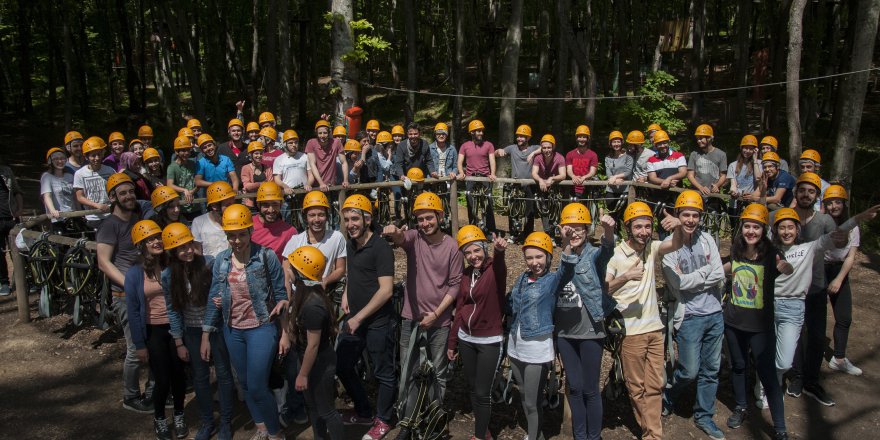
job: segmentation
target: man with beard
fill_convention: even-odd
[[[260,184],[257,193],[256,201],[259,211],[259,215],[253,217],[253,229],[251,241],[262,246],[273,250],[281,262],[286,259],[282,252],[284,246],[297,232],[295,228],[282,220],[281,215],[281,206],[283,199],[283,190],[273,181],[267,181]]]
[[[726,179],[727,165],[727,157],[724,151],[717,148],[713,145],[714,139],[714,130],[709,124],[701,124],[696,128],[695,135],[698,149],[692,152],[689,158],[687,176],[692,185],[705,196],[719,193]]]
[[[799,339],[790,378],[786,392],[790,396],[799,398],[802,392],[812,397],[822,405],[831,406],[836,404],[819,383],[820,370],[825,348],[825,337],[827,318],[827,301],[825,291],[827,284],[824,267],[824,253],[818,252],[814,254],[812,280],[806,296],[803,328],[805,335]],[[814,207],[821,191],[821,180],[816,173],[806,172],[799,175],[795,188],[795,209],[800,219],[801,230],[799,235],[802,242],[814,241],[838,228],[832,216],[816,211]]]
[[[585,198],[586,188],[583,183],[593,178],[597,174],[598,160],[598,155],[589,146],[591,132],[587,125],[581,125],[576,128],[576,148],[568,152],[565,156],[565,161],[567,174],[572,180],[574,184],[572,191],[572,196],[579,198]]]
[[[788,207],[792,204],[795,179],[789,173],[781,168],[780,158],[777,153],[771,151],[763,154],[762,159],[762,187],[765,193],[764,198],[769,210],[773,211],[782,207]]]
[[[362,438],[366,440],[380,440],[389,431],[393,416],[392,410],[395,399],[396,378],[394,360],[394,312],[390,299],[392,295],[394,270],[394,255],[388,243],[372,230],[372,205],[365,196],[356,194],[348,197],[342,207],[343,221],[349,236],[347,247],[347,278],[346,289],[342,297],[341,308],[347,317],[339,337],[337,349],[337,375],[354,402],[354,410],[343,413],[343,422],[347,424],[361,423],[373,425]],[[354,367],[365,348],[370,357],[373,375],[378,382],[375,419],[362,382]]]
[[[228,183],[221,181],[212,183],[206,190],[208,212],[197,217],[192,222],[191,231],[195,240],[201,247],[202,254],[206,256],[215,256],[229,247],[225,232],[221,227],[222,213],[225,208],[235,203],[235,192]]]
[[[662,409],[662,391],[664,384],[664,325],[659,312],[654,270],[656,259],[682,248],[682,226],[675,227],[671,240],[661,241],[652,241],[653,227],[653,212],[646,203],[638,201],[632,203],[625,209],[623,219],[628,238],[617,246],[606,270],[605,282],[607,291],[617,303],[624,320],[625,334],[621,347],[621,359],[624,376],[636,420],[642,431],[642,439],[660,439],[662,435],[661,413]],[[662,131],[654,134],[656,140]]]
[[[678,186],[687,173],[687,164],[683,155],[679,152],[670,150],[669,145],[670,138],[665,131],[660,130],[655,133],[653,139],[654,148],[657,150],[657,154],[648,160],[648,182],[660,186],[665,189],[668,188]]]
[[[393,154],[392,161],[391,173],[394,178],[398,179],[406,175],[406,172],[412,168],[418,168],[422,170],[425,175],[429,175],[436,167],[427,143],[420,136],[420,128],[417,123],[411,122],[407,127],[407,138],[399,143]]]
[[[452,309],[458,292],[463,270],[463,256],[458,250],[456,240],[441,231],[439,224],[444,213],[440,197],[430,192],[424,192],[417,197],[413,205],[413,213],[418,225],[417,230],[405,230],[393,225],[386,226],[382,232],[407,253],[407,270],[399,345],[402,371],[406,372],[400,394],[409,391],[408,396],[399,396],[398,400],[407,399],[402,405],[402,413],[408,414],[416,403],[417,391],[412,384],[413,376],[421,362],[416,350],[412,353],[408,353],[411,338],[423,332],[427,340],[426,355],[432,361],[437,381],[438,394],[431,397],[442,405],[446,387],[449,360],[446,353],[448,335],[451,323]],[[396,440],[408,440],[414,427],[403,425]]]
[[[66,167],[70,170],[70,173],[74,173],[81,168],[85,164],[85,160],[83,156],[82,148],[84,140],[82,134],[77,131],[70,131],[65,135],[64,142],[65,148],[68,154],[67,163]]]
[[[482,215],[485,221],[483,232],[494,232],[496,228],[494,214],[494,204],[491,197],[492,187],[496,177],[495,148],[491,142],[484,140],[484,124],[479,120],[473,120],[468,125],[468,131],[471,136],[471,140],[463,143],[458,154],[457,167],[459,171],[458,179],[463,181],[466,176],[488,177],[491,182],[476,182],[470,181],[466,182],[466,189],[469,195],[478,187],[485,187],[488,199],[486,203],[486,210]],[[476,224],[480,220],[476,216],[473,208],[475,202],[473,196],[467,195],[468,218],[469,224]]]
[[[123,369],[123,408],[142,413],[148,414],[153,412],[152,393],[153,383],[152,379],[148,381],[144,395],[140,389],[140,372],[142,365],[137,355],[128,324],[127,307],[124,287],[126,271],[138,260],[139,252],[131,238],[131,230],[136,222],[153,216],[149,202],[136,200],[135,184],[125,173],[115,173],[107,179],[106,188],[111,208],[110,214],[99,226],[96,238],[98,268],[106,275],[109,281],[112,298],[111,307],[116,317],[117,323],[123,328],[127,349]]]
[[[342,172],[342,187],[348,187],[348,165],[343,152],[343,146],[338,140],[330,138],[330,123],[324,119],[320,119],[315,125],[315,131],[316,137],[308,140],[304,150],[308,157],[308,164],[311,175],[309,179],[309,185],[313,187],[318,186],[322,191],[326,191],[337,182],[337,172]],[[337,159],[341,164],[341,170],[337,171]],[[331,263],[326,267],[334,267]]]
[[[218,153],[214,139],[208,134],[203,134],[198,137],[197,143],[204,156],[198,160],[198,168],[194,179],[197,187],[206,188],[215,182],[221,181],[229,183],[234,191],[237,192],[239,188],[239,179],[234,166],[229,157],[222,155]]]
[[[723,433],[713,421],[718,384],[724,323],[722,311],[720,282],[725,278],[720,252],[711,235],[699,229],[700,219],[704,209],[702,196],[697,191],[687,190],[680,194],[675,202],[676,217],[668,216],[663,222],[663,226],[670,229],[681,224],[683,246],[676,251],[668,253],[663,257],[662,266],[667,285],[677,299],[669,313],[675,313],[676,341],[678,348],[678,361],[663,397],[662,415],[669,416],[675,411],[676,402],[684,390],[696,379],[697,391],[694,409],[694,423],[712,439],[724,439]]]
[[[633,180],[640,182],[646,182],[648,173],[648,160],[655,155],[654,151],[649,149],[644,149],[645,136],[641,131],[635,130],[628,133],[626,141],[627,154],[633,157]]]
[[[802,152],[798,163],[801,174],[806,173],[814,173],[819,176],[821,167],[821,155],[816,150],[808,149]],[[831,184],[820,177],[821,189],[818,195],[814,207],[815,210],[820,211],[825,207],[822,204],[822,196],[830,185]]]
[[[510,156],[511,172],[511,178],[518,179],[532,179],[532,166],[531,162],[536,152],[540,149],[540,145],[529,145],[532,134],[531,126],[521,125],[515,131],[515,143],[504,148],[494,151],[497,157]],[[521,185],[525,200],[524,224],[518,225],[511,217],[511,241],[522,242],[534,229],[534,187],[530,185]]]

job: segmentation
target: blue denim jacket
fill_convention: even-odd
[[[261,325],[269,322],[269,313],[270,293],[273,301],[277,302],[288,299],[284,285],[284,277],[280,262],[275,254],[252,242],[250,259],[245,266],[249,293],[252,300],[254,313]],[[231,301],[231,296],[228,278],[232,249],[227,249],[216,255],[213,267],[213,276],[206,311],[203,331],[208,332],[216,331],[219,323],[218,310],[222,310],[223,323],[228,325],[230,319]],[[212,306],[215,297],[221,297],[221,309]]]
[[[447,158],[445,164],[445,170],[431,169],[430,172],[438,172],[440,177],[447,176],[451,173],[457,173],[457,151],[455,145],[451,143],[448,143],[447,150]],[[429,147],[430,154],[433,161],[434,168],[439,168],[439,150],[435,141],[430,144]]]
[[[615,244],[614,241],[606,242],[603,236],[600,247],[596,247],[589,243],[585,243],[576,263],[572,280],[576,291],[592,317],[596,321],[600,321],[615,308],[617,302],[606,293],[604,280],[607,265],[613,254]],[[566,284],[560,284],[559,289],[563,288]]]
[[[160,280],[165,298],[166,305],[170,328],[169,334],[175,339],[182,338],[185,330],[183,311],[179,311],[173,308],[171,294],[171,268],[167,267],[162,271]],[[206,267],[213,268],[214,256],[204,256]],[[214,307],[210,302],[206,307]]]
[[[571,281],[574,274],[575,264],[578,260],[578,255],[563,255],[561,263],[557,271],[547,273],[532,283],[528,283],[528,272],[520,274],[508,299],[512,318],[510,328],[512,332],[518,327],[522,338],[532,338],[552,333],[554,329],[553,316],[558,293],[564,285]]]

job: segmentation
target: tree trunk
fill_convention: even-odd
[[[29,13],[30,2],[26,0],[18,0],[17,24],[18,38],[19,67],[21,94],[21,103],[20,107],[25,114],[30,114],[33,110],[33,105],[31,93],[32,85],[32,81],[31,40],[31,29]]]
[[[749,52],[752,9],[752,0],[739,0],[738,5],[736,28],[735,63],[734,69],[735,83],[736,87],[742,87],[746,86],[748,77],[748,68],[750,56]],[[747,111],[746,98],[748,90],[743,88],[737,91],[737,108],[736,113],[740,132],[747,132],[747,125],[746,113]]]
[[[539,16],[538,27],[538,43],[539,51],[538,94],[538,98],[544,98],[548,96],[548,84],[550,73],[550,48],[551,44],[550,23],[550,13],[546,8],[547,3],[545,1],[544,6]],[[538,125],[541,127],[547,127],[547,122],[549,111],[549,102],[542,99],[538,103]]]
[[[771,77],[771,82],[781,82],[784,78],[786,46],[787,41],[786,34],[789,18],[789,11],[791,7],[792,0],[782,0],[779,4],[774,15],[775,19],[771,28],[771,40],[773,44],[771,51],[772,66]],[[770,105],[766,112],[767,116],[765,123],[765,130],[769,132],[777,131],[783,106],[784,90],[782,87],[772,87],[771,92]]]
[[[310,20],[299,21],[299,50],[300,56],[298,70],[299,68],[297,106],[297,126],[302,127],[307,126],[306,118],[307,114],[307,100],[309,80],[310,62],[310,53],[307,49],[309,40],[309,36]],[[308,17],[308,13],[310,2],[305,2],[304,9],[301,13]]]
[[[462,116],[463,110],[462,106],[463,82],[463,78],[465,58],[465,36],[464,23],[465,19],[464,0],[455,0],[454,18],[455,22],[455,53],[454,82],[456,95],[454,99],[452,116],[453,120],[453,125],[451,135],[451,140],[454,145],[460,147],[462,140]]]
[[[139,36],[138,40],[139,48],[139,88],[140,103],[144,112],[147,106],[146,89],[147,78],[146,71],[146,42],[148,38],[147,36],[145,20],[145,11],[144,0],[138,0],[138,6],[140,13],[139,17],[135,17],[138,22]]]
[[[786,110],[789,133],[789,163],[797,164],[802,148],[802,137],[800,115],[799,81],[800,77],[800,66],[803,38],[802,33],[803,15],[807,0],[793,0],[791,4],[789,26],[788,24],[789,41],[788,45],[789,49],[786,65]]]
[[[632,25],[629,27],[631,32],[630,50],[631,86],[633,91],[637,92],[640,86],[640,66],[642,37],[645,31],[646,24],[643,21],[644,14],[642,10],[643,6],[640,1],[632,0],[631,9]]]
[[[201,83],[201,71],[197,63],[195,54],[196,50],[191,34],[187,28],[188,19],[184,16],[185,12],[178,9],[172,9],[168,3],[160,2],[164,18],[167,23],[182,58],[183,68],[188,79],[194,116],[203,121],[206,115],[205,111],[204,98]]]
[[[835,138],[835,151],[832,176],[836,179],[844,182],[848,186],[852,183],[853,175],[853,167],[867,87],[870,71],[844,76],[841,82],[837,110],[841,114],[840,127]],[[878,16],[880,16],[880,0],[858,0],[858,10],[849,12],[857,16],[855,34],[856,38],[852,47],[850,71],[859,71],[871,68],[878,27]]]
[[[143,108],[137,94],[137,86],[139,81],[137,75],[134,65],[133,51],[129,27],[126,10],[126,4],[125,0],[116,0],[115,4],[116,20],[119,25],[119,35],[122,46],[123,56],[125,64],[126,74],[126,89],[129,101],[129,113],[131,114],[143,112]]]
[[[389,20],[388,32],[385,37],[386,41],[390,42],[392,46],[388,52],[388,59],[392,81],[392,88],[399,88],[400,84],[400,77],[398,63],[398,59],[399,53],[396,53],[400,46],[398,43],[396,35],[397,35],[395,25],[396,25],[395,14],[397,10],[397,0],[391,0],[391,7],[388,12],[389,16]]]
[[[72,129],[72,123],[75,87],[75,82],[73,68],[75,57],[68,13],[70,11],[62,4],[62,28],[64,67],[65,72],[64,103],[64,128],[66,132]]]
[[[629,28],[626,13],[626,1],[615,1],[614,6],[617,17],[617,24],[614,30],[614,56],[614,70],[615,68],[614,78],[612,81],[612,89],[617,91],[617,96],[626,96],[625,77],[625,64],[623,56],[624,40],[624,30]]]
[[[292,126],[291,101],[291,89],[290,84],[292,80],[291,73],[291,61],[290,52],[291,46],[290,29],[291,23],[289,13],[288,1],[281,0],[278,10],[278,14],[281,20],[279,31],[280,44],[279,59],[280,92],[280,119],[284,126]]]
[[[828,34],[826,40],[828,43],[828,52],[827,61],[823,62],[824,66],[824,75],[830,75],[835,74],[839,56],[838,43],[840,37],[841,5],[836,3],[831,5],[831,18],[828,28]],[[835,102],[836,94],[836,82],[834,78],[827,78],[823,83],[824,95],[821,110],[822,114],[828,114],[832,113]]]
[[[557,44],[555,96],[557,99],[554,103],[552,133],[559,139],[564,139],[564,115],[565,101],[561,98],[565,98],[569,65],[569,50],[568,37],[567,33],[570,7],[570,0],[558,0],[556,12],[557,30]]]
[[[502,99],[500,104],[499,133],[499,146],[503,147],[512,143],[515,121],[516,100],[518,81],[518,69],[521,45],[522,27],[523,0],[512,0],[511,10],[506,37],[501,83],[501,89],[502,97],[507,99]]]
[[[262,79],[259,69],[259,28],[256,24],[260,22],[260,0],[253,0],[252,15],[252,21],[253,25],[252,34],[252,54],[250,70],[252,84],[251,84],[253,100],[250,102],[251,112],[254,114],[259,107],[259,102]]]
[[[403,0],[406,35],[407,59],[407,89],[411,91],[407,93],[407,105],[405,118],[407,122],[412,121],[415,110],[415,91],[417,87],[417,78],[418,74],[417,65],[418,52],[417,23],[417,18],[415,10],[414,0]]]
[[[693,12],[692,16],[694,21],[693,28],[693,51],[692,49],[690,68],[691,91],[699,91],[702,87],[703,68],[705,59],[704,48],[705,8],[706,0],[693,0]],[[691,119],[694,124],[701,120],[703,111],[703,96],[699,94],[694,94],[693,101]]]
[[[263,32],[266,49],[264,53],[264,69],[266,80],[266,85],[265,89],[266,93],[268,110],[274,114],[278,114],[279,107],[278,102],[278,53],[277,49],[278,43],[278,4],[279,0],[268,0],[266,17]]]
[[[358,102],[357,89],[357,82],[358,74],[355,64],[349,60],[343,60],[344,56],[353,51],[353,34],[349,24],[353,18],[353,0],[332,0],[331,11],[333,17],[332,22],[332,43],[331,78],[340,89],[339,95],[336,101],[335,114],[338,120],[343,120],[345,110],[353,106]]]

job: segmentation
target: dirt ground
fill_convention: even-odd
[[[121,369],[124,352],[124,339],[120,331],[73,327],[66,315],[41,320],[36,313],[37,294],[30,297],[32,323],[18,323],[14,296],[0,298],[0,412],[0,438],[37,439],[104,439],[111,438],[144,439],[153,438],[151,417],[121,409]],[[793,439],[860,439],[875,438],[880,420],[880,405],[875,397],[880,390],[877,379],[880,363],[877,353],[876,323],[880,321],[880,295],[875,286],[880,268],[880,256],[860,254],[851,275],[854,298],[854,324],[851,331],[849,358],[866,371],[862,377],[854,377],[831,371],[823,364],[824,385],[838,403],[833,407],[823,407],[808,397],[796,399],[785,396],[786,420]],[[769,438],[769,412],[750,407],[749,421],[740,429],[729,431],[724,424],[733,406],[729,369],[724,362],[722,369],[715,420],[729,439]],[[457,370],[450,384],[447,404],[456,411],[449,425],[450,439],[469,439],[473,425],[465,379]],[[633,439],[638,431],[627,398],[604,402],[603,439]],[[490,428],[498,439],[522,439],[525,423],[516,395],[512,405],[494,405]],[[663,421],[666,438],[678,439],[707,438],[690,421],[693,393],[680,404],[679,413]],[[559,439],[570,438],[562,429],[562,407],[545,412],[544,431],[548,438]],[[235,439],[249,439],[254,429],[244,405],[239,402],[234,423]],[[514,247],[507,255],[511,283],[524,269],[521,254]],[[194,396],[189,393],[186,408],[191,434],[195,433],[198,417]],[[294,426],[285,431],[288,438],[312,439],[311,430],[304,426]],[[346,427],[346,439],[359,439],[368,427]],[[401,252],[397,251],[398,278],[405,271]],[[610,364],[607,352],[603,364],[602,384]],[[506,228],[506,222],[499,218],[499,228]],[[349,405],[341,399],[337,402],[340,408]],[[829,335],[834,318],[829,317]]]

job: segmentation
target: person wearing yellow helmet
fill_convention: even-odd
[[[166,172],[164,164],[164,160],[161,152],[154,148],[147,148],[142,157],[143,167],[143,171],[142,175],[145,180],[150,191],[158,187],[166,184]]]
[[[740,224],[731,243],[731,261],[724,265],[726,273],[732,278],[723,313],[725,325],[725,338],[730,351],[735,407],[727,421],[727,426],[733,429],[741,427],[747,414],[747,386],[746,373],[750,355],[754,358],[755,369],[766,394],[776,438],[787,439],[782,393],[776,368],[775,336],[773,329],[774,313],[769,313],[773,306],[774,286],[780,274],[793,274],[793,269],[768,238],[769,214],[766,206],[753,202],[743,209]]]
[[[331,206],[326,194],[315,189],[303,196],[302,213],[305,228],[289,239],[285,245],[282,255],[288,255],[301,246],[311,245],[317,247],[325,256],[328,262],[323,272],[322,283],[328,291],[332,291],[345,274],[346,259],[347,255],[345,238],[340,231],[328,227]],[[283,261],[283,265],[288,287],[293,280],[293,275],[289,262]]]
[[[82,148],[84,143],[83,135],[77,131],[70,131],[65,135],[63,148],[67,151],[68,156],[67,161],[67,167],[71,174],[74,173],[86,164],[86,160],[83,154]]]
[[[532,165],[534,157],[540,154],[540,145],[531,144],[532,130],[530,126],[522,124],[515,131],[515,143],[494,151],[495,157],[510,157],[510,178],[519,179],[532,179]],[[519,187],[523,195],[525,208],[521,219],[516,219],[512,215],[509,219],[509,226],[511,241],[520,242],[529,234],[534,231],[534,223],[535,219],[534,212],[534,187],[530,185],[523,185]]]
[[[63,230],[64,221],[60,216],[61,212],[75,211],[75,202],[73,184],[74,175],[67,167],[67,152],[62,148],[50,148],[46,155],[47,170],[40,177],[40,195],[46,212],[52,221],[53,228],[57,233]]]
[[[493,144],[484,138],[484,127],[482,121],[474,120],[468,124],[468,130],[471,136],[471,140],[464,142],[459,150],[457,159],[458,179],[462,180],[467,176],[489,177],[490,182],[476,182],[470,181],[466,182],[466,189],[469,194],[479,187],[485,187],[487,193],[491,194],[493,185],[496,175],[495,148]],[[490,198],[487,204],[487,209],[482,218],[477,218],[474,208],[475,199],[470,195],[467,195],[468,222],[474,224],[485,221],[485,230],[492,232],[496,229],[494,214],[494,204]]]
[[[534,196],[544,198],[549,198],[551,189],[553,185],[566,179],[566,167],[565,160],[562,155],[555,151],[555,139],[552,135],[548,134],[541,137],[540,150],[540,155],[536,156],[533,161],[531,176],[538,184],[539,192]],[[557,219],[542,217],[541,219],[545,232],[552,236],[556,228]]]
[[[182,136],[175,139],[174,144],[174,154],[172,157],[172,161],[168,166],[166,172],[166,179],[165,183],[179,193],[181,197],[181,213],[187,220],[192,221],[196,216],[201,214],[200,207],[192,203],[198,188],[196,187],[194,178],[199,166],[196,161],[190,158],[192,151],[191,144],[187,136]]]
[[[207,212],[194,218],[192,222],[191,228],[195,241],[199,244],[202,254],[208,256],[215,256],[229,247],[229,243],[226,239],[226,235],[222,227],[222,216],[225,209],[235,203],[235,192],[229,184],[222,181],[218,181],[211,184],[205,191]]]
[[[394,142],[398,144],[406,137],[407,133],[403,126],[398,124],[393,126],[391,131],[392,139]]]
[[[127,175],[130,180],[135,184],[135,195],[138,200],[149,200],[154,186],[146,179],[145,174],[146,170],[143,164],[143,160],[133,153],[129,152],[125,152],[120,156],[119,165],[120,168],[118,172]],[[144,153],[150,153],[148,157],[157,156],[156,150],[152,148],[148,148]]]
[[[761,160],[762,170],[762,184],[760,185],[763,190],[762,194],[768,207],[773,210],[783,207],[791,206],[793,199],[795,180],[788,172],[780,169],[780,157],[774,152],[763,153]]]
[[[263,182],[274,181],[274,176],[272,166],[267,166],[263,160],[263,156],[265,153],[264,145],[259,141],[254,141],[247,145],[247,151],[250,157],[249,163],[243,166],[241,170],[240,175],[242,186],[242,191],[246,193],[251,193],[256,192]],[[255,206],[253,199],[249,198],[244,198],[243,203],[250,208]]]
[[[379,121],[375,119],[370,119],[372,120],[367,121],[364,131],[368,134],[372,145],[377,142],[377,136],[381,129]]]
[[[648,160],[656,154],[653,149],[645,148],[645,136],[641,131],[633,130],[628,133],[625,140],[627,153],[633,158],[634,167],[633,168],[633,179],[637,182],[647,182],[648,174]]]
[[[88,163],[74,173],[73,187],[76,200],[84,209],[93,209],[102,210],[101,214],[90,214],[85,216],[86,220],[90,227],[96,227],[108,214],[111,208],[106,189],[107,179],[117,171],[102,163],[105,151],[105,144],[103,140],[97,137],[90,137],[83,145],[83,152]]]
[[[598,169],[598,156],[590,147],[590,129],[585,125],[581,125],[576,131],[576,147],[570,151],[565,155],[565,159],[567,175],[573,182],[572,195],[578,197],[584,197],[586,189],[582,184],[587,181],[592,179],[596,174]]]
[[[403,389],[412,391],[401,404],[404,414],[414,407],[417,397],[412,386],[413,375],[418,369],[417,354],[409,356],[409,340],[424,334],[428,339],[427,354],[435,369],[437,392],[433,397],[437,403],[443,404],[449,373],[448,369],[450,361],[447,352],[447,343],[452,317],[453,304],[459,292],[462,279],[463,258],[457,247],[455,240],[440,229],[440,222],[444,214],[442,202],[436,194],[429,192],[422,192],[413,203],[413,214],[418,227],[408,230],[403,230],[392,224],[385,227],[382,234],[406,252],[407,272],[400,327],[400,358],[409,361],[406,365],[401,365]],[[407,439],[411,432],[409,427],[403,427],[400,435]]]
[[[260,139],[260,125],[256,122],[252,121],[247,123],[245,130],[247,138],[245,140],[245,144]]]
[[[619,184],[625,181],[632,180],[633,176],[634,162],[633,156],[629,155],[624,147],[623,140],[623,134],[618,131],[614,131],[609,136],[609,145],[610,151],[604,160],[605,168],[605,172],[607,176],[608,184],[606,188],[606,193],[612,196],[619,196],[626,192],[629,187]]]
[[[430,170],[430,176],[434,178],[447,177],[454,178],[457,173],[457,150],[455,145],[449,141],[449,130],[447,125],[441,122],[435,125],[434,132],[434,141],[429,145],[429,149],[433,165]]]
[[[355,194],[346,199],[342,208],[343,223],[348,235],[346,273],[348,286],[358,286],[346,290],[342,297],[342,307],[346,314],[338,340],[336,374],[353,401],[354,409],[343,414],[343,420],[347,423],[355,422],[373,425],[367,434],[370,438],[381,439],[389,430],[392,422],[397,380],[395,372],[394,357],[395,348],[393,335],[396,323],[391,299],[393,288],[394,266],[394,254],[390,246],[374,228],[371,201],[364,196]],[[369,356],[373,375],[377,383],[375,418],[361,378],[355,367],[365,348]]]
[[[233,118],[227,124],[227,134],[229,137],[227,141],[220,143],[217,147],[218,154],[228,157],[234,164],[239,175],[242,167],[247,163],[249,159],[246,152],[246,146],[244,140],[244,124],[241,119]]]
[[[759,143],[760,147],[759,156],[763,157],[764,153],[773,152],[778,154],[778,147],[779,143],[776,137],[769,135],[762,137]],[[786,159],[780,157],[780,169],[790,173],[789,165]]]
[[[252,241],[275,252],[281,262],[286,258],[282,252],[286,244],[297,232],[296,228],[285,222],[282,216],[282,205],[284,196],[282,188],[271,179],[260,183],[256,190],[256,204],[259,214],[253,217],[254,224],[253,228]]]
[[[407,138],[398,144],[394,151],[390,173],[395,180],[404,180],[406,177],[406,172],[412,168],[419,168],[427,176],[436,166],[433,160],[428,144],[421,137],[420,126],[415,122],[410,122],[407,126],[406,130]]]
[[[798,163],[800,171],[800,175],[807,173],[813,173],[818,176],[821,183],[821,185],[816,202],[813,208],[818,211],[823,211],[824,207],[821,202],[822,200],[822,196],[830,185],[831,184],[819,176],[821,165],[821,156],[816,150],[808,149],[802,153]]]
[[[119,170],[118,162],[119,158],[126,149],[125,139],[121,132],[112,132],[108,138],[109,148],[110,152],[105,157],[102,164],[106,165],[115,170]]]
[[[740,210],[748,203],[759,200],[760,196],[762,174],[762,169],[755,136],[751,135],[745,135],[740,143],[740,150],[737,160],[728,165],[727,173],[730,183],[730,196],[736,200],[745,202],[737,205],[737,210]]]
[[[315,131],[316,137],[308,140],[304,150],[307,155],[311,175],[309,179],[310,186],[318,187],[323,191],[328,191],[329,186],[340,183],[343,187],[348,187],[348,165],[343,152],[343,145],[337,140],[331,138],[329,124],[324,118],[316,122]],[[341,170],[337,168],[337,159],[341,165]]]
[[[703,124],[697,127],[696,136],[697,149],[689,155],[687,177],[692,185],[705,196],[718,193],[725,182],[728,166],[726,153],[713,145],[714,141],[714,130],[707,124]]]
[[[274,182],[281,188],[285,196],[292,196],[294,188],[302,188],[306,190],[311,190],[309,167],[309,159],[307,155],[299,149],[299,138],[297,133],[292,130],[284,131],[285,153],[277,158],[273,165]],[[292,197],[290,203],[282,203],[282,216],[284,220],[289,222],[294,208],[291,205],[299,202],[294,202]]]
[[[208,134],[202,134],[197,141],[203,156],[198,159],[198,168],[195,174],[194,182],[197,187],[202,188],[206,188],[215,182],[221,181],[229,183],[236,192],[239,190],[240,181],[232,161],[226,156],[220,155],[217,151],[216,145],[212,137]]]
[[[654,134],[654,147],[656,150],[656,155],[648,159],[648,182],[666,188],[674,187],[678,186],[687,175],[688,171],[688,165],[683,153],[669,149],[669,137],[667,133],[661,130]]]
[[[141,140],[136,138],[137,139],[132,139],[129,143],[128,151],[133,153],[140,158],[147,147],[145,143]]]
[[[288,306],[288,295],[281,266],[273,252],[251,241],[253,222],[250,210],[240,203],[227,207],[222,216],[222,226],[230,247],[216,255],[213,270],[214,278],[210,289],[206,311],[200,348],[202,358],[207,361],[212,357],[211,332],[223,331],[231,363],[236,371],[240,372],[238,379],[245,392],[247,406],[260,437],[273,439],[282,438],[275,397],[269,387],[269,377],[272,361],[279,355],[284,356],[288,354],[290,344],[278,343],[279,335],[274,319],[283,315]],[[212,306],[218,300],[221,307]]]
[[[626,332],[621,344],[621,362],[636,420],[646,438],[662,438],[661,414],[664,367],[664,324],[659,313],[655,281],[655,263],[657,259],[680,249],[683,243],[683,232],[681,226],[674,227],[671,240],[653,241],[653,212],[646,203],[638,201],[628,205],[624,212],[623,219],[628,238],[615,247],[613,255],[608,263],[604,279],[609,294],[618,304],[617,309],[621,311]]]

